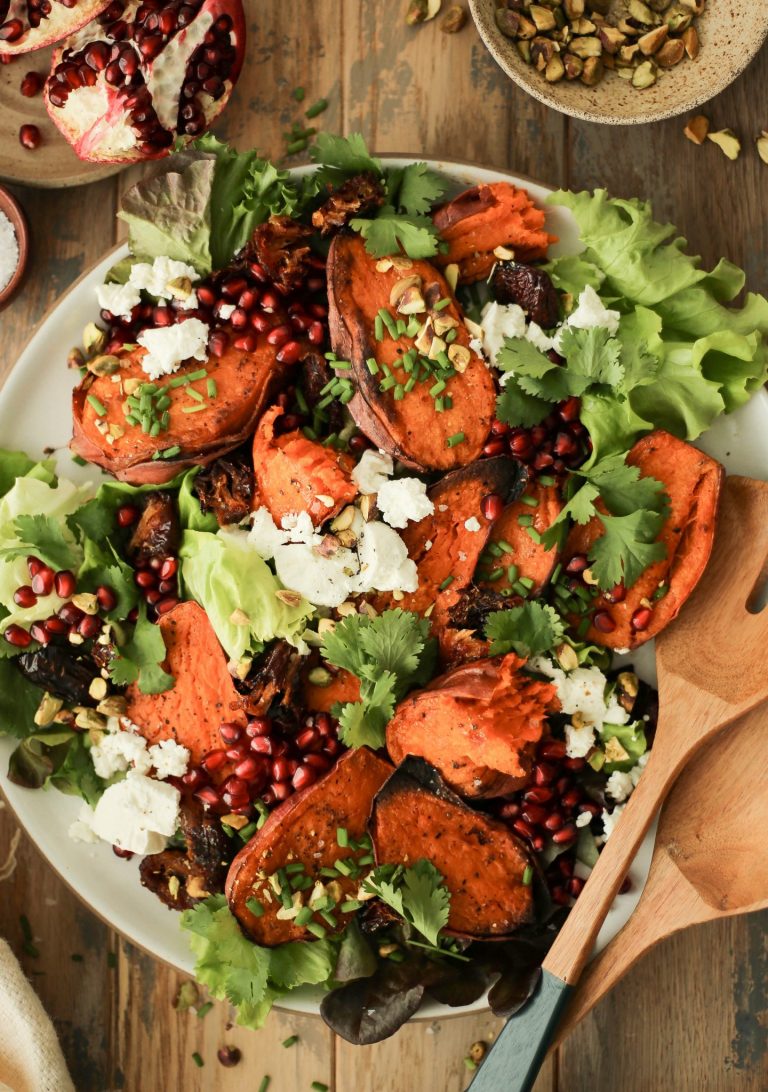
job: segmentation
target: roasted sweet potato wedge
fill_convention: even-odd
[[[241,697],[236,690],[227,667],[227,658],[204,611],[196,602],[182,602],[162,618],[159,624],[167,650],[166,668],[175,678],[175,687],[160,694],[142,694],[135,683],[126,692],[128,703],[127,716],[151,744],[171,738],[190,750],[192,764],[198,764],[207,752],[221,747],[220,724],[230,721],[244,727],[246,720]]]
[[[495,407],[495,384],[482,358],[469,348],[470,338],[459,308],[443,275],[427,261],[398,261],[399,268],[370,257],[360,236],[342,236],[333,239],[328,260],[329,321],[333,348],[339,358],[351,362],[350,378],[356,391],[348,407],[357,424],[373,443],[410,467],[449,471],[477,459],[487,438]],[[434,373],[404,390],[414,374],[427,376],[420,364],[409,372],[403,365],[403,357],[410,352],[426,357],[433,343],[430,335],[392,337],[383,327],[381,340],[376,339],[377,316],[383,309],[392,320],[415,321],[419,328],[434,322],[434,332],[456,333],[452,343],[440,341],[457,372],[445,382],[444,395],[453,401],[439,413],[436,408],[437,393],[430,393],[439,379]],[[427,309],[396,312],[396,307],[420,306],[417,298],[404,305],[401,293],[409,279]],[[379,389],[382,383],[389,384],[388,370],[401,388]],[[436,309],[434,305],[447,298],[451,302]]]
[[[339,845],[338,830],[343,829],[350,840],[359,841],[365,834],[373,799],[392,771],[392,767],[365,747],[345,752],[333,769],[314,785],[290,798],[272,812],[267,821],[240,852],[232,863],[226,882],[226,892],[232,911],[255,942],[270,947],[289,941],[313,939],[313,933],[281,913],[285,908],[276,888],[282,885],[278,873],[288,866],[304,865],[302,875],[325,884],[335,902],[339,903],[354,896],[361,881],[355,870],[348,876],[339,871],[337,880],[320,876],[320,868],[332,868],[336,862],[357,855],[350,845]],[[339,930],[343,929],[350,915],[337,910],[332,911]],[[312,891],[311,883],[300,895],[305,907]],[[329,922],[316,914],[311,919],[328,930]]]
[[[387,729],[387,748],[393,760],[399,764],[408,754],[423,757],[438,770],[448,786],[464,798],[488,798],[509,794],[527,783],[533,759],[534,749],[544,730],[547,714],[560,709],[554,686],[535,680],[520,670],[524,662],[511,653],[460,666],[435,679],[424,689],[410,695],[398,705]]]
[[[507,502],[520,495],[526,480],[517,463],[502,456],[480,461],[445,476],[428,491],[435,508],[432,515],[406,528],[402,533],[410,558],[417,564],[419,583],[417,590],[396,601],[385,595],[379,597],[376,604],[381,609],[396,606],[424,615],[431,608],[432,631],[442,643],[450,612],[470,583],[493,526],[482,514],[482,500],[488,494],[498,494]]]
[[[724,468],[720,464],[691,445],[662,430],[657,430],[637,442],[628,455],[627,462],[640,468],[642,477],[652,477],[663,482],[670,501],[670,512],[659,538],[667,548],[666,557],[648,567],[621,602],[610,603],[599,598],[600,626],[592,624],[587,635],[588,640],[615,649],[633,649],[651,639],[675,618],[702,575],[711,553]],[[585,554],[604,530],[596,517],[588,524],[574,527],[569,534],[563,553],[566,562],[575,555]]]
[[[274,406],[264,414],[254,437],[253,462],[258,492],[257,503],[267,507],[278,527],[283,517],[293,513],[307,512],[316,527],[333,517],[355,497],[358,491],[350,476],[355,461],[351,456],[306,438],[299,429],[276,435],[275,426],[285,412],[280,406]]]
[[[548,582],[560,554],[556,547],[548,549],[529,534],[528,517],[532,520],[530,527],[540,536],[550,527],[563,508],[557,487],[540,485],[534,482],[526,487],[524,496],[506,507],[501,516],[493,525],[486,550],[493,555],[481,567],[476,577],[480,584],[501,592],[511,589],[513,584],[521,579],[534,582],[527,592],[528,596],[537,596]],[[522,517],[524,525],[519,522]]]
[[[497,260],[494,250],[500,247],[511,250],[518,262],[530,262],[545,257],[550,243],[557,240],[545,230],[545,213],[534,205],[526,191],[506,182],[473,186],[437,209],[433,215],[433,221],[443,240],[448,243],[448,251],[435,259],[438,265],[458,264],[460,282],[470,283],[487,278]]]
[[[83,458],[98,465],[121,480],[134,484],[169,482],[179,471],[194,465],[204,465],[249,439],[266,405],[289,377],[290,370],[275,361],[276,351],[261,334],[257,348],[252,353],[230,348],[219,358],[211,357],[205,364],[193,360],[179,369],[172,377],[158,381],[154,386],[167,388],[169,427],[154,437],[126,419],[126,396],[150,381],[139,363],[145,351],[141,348],[121,355],[120,382],[113,382],[114,375],[97,377],[89,373],[73,392],[73,436],[70,449]],[[183,385],[170,385],[204,369],[207,376]],[[207,378],[215,382],[216,397],[209,397]],[[203,397],[204,402],[192,401],[188,389]],[[187,412],[202,404],[207,407],[201,411]]]
[[[360,683],[358,678],[350,672],[344,669],[340,669],[329,684],[324,686],[314,684],[307,678],[304,683],[303,691],[304,705],[308,712],[330,712],[336,703],[354,702],[360,700]]]
[[[447,931],[471,938],[504,936],[532,920],[534,915],[532,884],[524,882],[533,866],[527,850],[506,825],[470,808],[446,786],[435,769],[422,758],[408,758],[377,794],[370,823],[377,864],[410,864],[421,858],[429,859],[442,874],[452,895]]]

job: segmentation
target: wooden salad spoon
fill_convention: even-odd
[[[716,919],[768,908],[768,855],[765,851],[765,814],[768,779],[768,706],[763,704],[731,726],[729,732],[711,740],[685,768],[671,792],[660,817],[650,872],[639,902],[628,925],[587,966],[565,1012],[552,1047],[556,1047],[633,966],[659,942],[688,927]]]
[[[725,481],[712,556],[703,577],[675,622],[656,639],[660,715],[649,762],[613,833],[606,844],[583,891],[544,960],[539,986],[526,1007],[505,1025],[471,1085],[474,1092],[530,1092],[567,1000],[593,950],[596,936],[651,822],[684,765],[709,737],[768,698],[768,674],[765,670],[765,650],[768,645],[768,616],[749,611],[768,572],[768,483],[732,476]]]

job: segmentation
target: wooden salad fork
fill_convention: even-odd
[[[656,652],[659,683],[659,720],[649,762],[613,833],[606,844],[587,883],[543,963],[539,987],[524,1009],[505,1025],[471,1085],[473,1092],[529,1092],[557,1028],[562,1010],[591,953],[600,928],[636,852],[667,793],[686,762],[709,737],[768,698],[768,673],[765,669],[765,651],[768,646],[768,615],[750,610],[768,574],[768,483],[732,476],[725,481],[712,556],[702,579],[675,622],[658,636]]]

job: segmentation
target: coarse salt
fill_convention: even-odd
[[[0,211],[0,291],[4,290],[10,282],[19,264],[19,249],[18,240],[12,222],[4,213]]]

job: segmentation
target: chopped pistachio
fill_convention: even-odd
[[[731,129],[724,129],[719,131],[707,133],[707,138],[718,146],[724,154],[731,160],[735,160],[739,157],[741,150],[741,145],[738,138]]]
[[[702,145],[706,139],[709,129],[709,119],[704,115],[697,115],[689,120],[684,130],[684,134],[688,140],[697,145]]]

